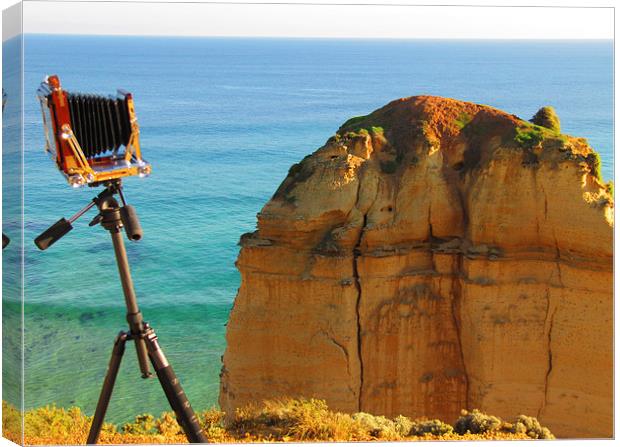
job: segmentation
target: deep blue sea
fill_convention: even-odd
[[[88,228],[88,218],[78,221],[73,232],[46,252],[38,252],[31,239],[60,217],[72,215],[98,192],[91,189],[72,190],[43,151],[43,130],[35,91],[46,74],[58,74],[66,90],[110,95],[119,87],[134,93],[144,155],[153,165],[152,177],[125,181],[126,197],[139,213],[146,236],[139,243],[127,243],[137,294],[145,317],[157,330],[162,345],[196,410],[216,405],[226,322],[240,279],[234,265],[240,235],[255,228],[255,216],[284,178],[290,166],[317,148],[348,118],[368,113],[397,98],[428,93],[491,105],[528,119],[544,104],[556,107],[565,133],[586,137],[602,156],[604,178],[613,178],[613,45],[611,41],[440,41],[101,37],[28,35],[25,39],[25,313],[25,404],[27,408],[54,403],[60,406],[77,405],[92,415],[115,334],[125,327],[125,311],[109,234],[99,227]],[[120,422],[142,412],[160,413],[168,407],[156,380],[141,380],[132,347],[125,358],[109,413],[111,421]],[[4,397],[17,402],[18,391],[5,390]],[[8,98],[7,115],[19,103]],[[5,156],[5,181],[12,175]],[[4,256],[7,265],[14,257],[9,248]],[[5,292],[13,290],[5,280]],[[5,293],[5,305],[13,298]]]

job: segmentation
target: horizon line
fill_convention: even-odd
[[[34,32],[27,32],[18,34],[6,40],[10,40],[16,37],[32,35],[39,36],[65,36],[88,37],[143,37],[166,38],[198,38],[243,39],[280,39],[309,40],[313,39],[320,40],[393,40],[397,41],[422,40],[453,41],[553,41],[578,42],[591,41],[614,42],[615,38],[588,37],[576,38],[536,37],[529,38],[527,37],[424,37],[426,36],[412,37],[372,36],[367,37],[361,36],[297,36],[275,35],[229,35],[163,34],[123,34],[91,33],[87,34],[81,33]]]

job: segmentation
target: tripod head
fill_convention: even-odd
[[[73,229],[73,223],[93,207],[97,206],[99,212],[90,223],[89,226],[100,224],[110,231],[119,231],[123,227],[129,240],[137,241],[142,238],[143,232],[136,212],[134,207],[126,203],[122,188],[122,184],[120,179],[115,179],[108,182],[104,183],[105,188],[102,192],[92,199],[90,203],[68,219],[62,218],[55,223],[42,233],[35,240],[35,245],[41,250],[45,250],[55,243]],[[121,200],[122,205],[119,204],[115,197],[117,194]]]

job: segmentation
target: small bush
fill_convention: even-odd
[[[554,108],[550,106],[545,106],[538,110],[536,114],[532,118],[530,121],[534,124],[544,127],[553,131],[553,132],[560,133],[561,129],[560,121]]]
[[[360,424],[370,437],[380,439],[396,439],[400,438],[395,422],[383,416],[376,416],[362,412],[352,414],[352,419],[356,422]]]
[[[423,436],[427,434],[438,436],[442,436],[448,434],[453,433],[454,431],[453,427],[439,420],[435,419],[434,420],[414,421],[409,434],[412,436]]]
[[[135,417],[134,421],[123,424],[121,430],[123,433],[144,435],[149,434],[154,434],[157,429],[156,422],[154,416],[149,414],[143,414]]]
[[[462,410],[460,418],[456,422],[454,426],[455,432],[462,435],[468,432],[474,434],[479,434],[498,430],[502,426],[502,422],[499,418],[485,414],[476,409],[471,412],[467,412],[466,410]]]
[[[590,172],[600,181],[602,181],[601,164],[601,160],[600,155],[596,152],[592,152],[586,156],[586,162],[590,168]]]
[[[228,438],[226,430],[224,426],[224,419],[225,413],[215,408],[199,413],[199,419],[202,424],[204,432],[210,442],[227,442],[227,438]]]
[[[155,421],[154,425],[156,433],[167,436],[183,435],[183,432],[176,419],[174,413],[170,412],[163,412],[160,418]]]
[[[517,420],[512,426],[511,432],[517,434],[521,433],[526,434],[529,438],[536,439],[555,439],[555,437],[548,428],[542,426],[536,418],[522,415],[519,415]]]
[[[292,439],[324,441],[335,440],[355,440],[360,438],[362,434],[350,416],[329,411],[325,401],[314,399],[287,399],[283,400],[265,401],[262,407],[250,406],[237,410],[234,420],[229,428],[238,435],[247,434],[259,439],[288,440]]]
[[[413,426],[413,422],[408,418],[404,416],[400,415],[393,419],[395,425],[395,429],[398,434],[402,437],[409,436]]]

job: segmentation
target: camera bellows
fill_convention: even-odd
[[[122,94],[117,98],[69,93],[67,98],[74,134],[87,159],[98,156],[107,151],[117,151],[121,146],[130,144],[131,128],[126,97]]]
[[[57,76],[48,76],[37,91],[41,106],[46,140],[46,151],[52,155],[60,171],[65,175],[72,186],[81,186],[87,184],[94,184],[133,175],[145,176],[151,173],[151,165],[142,159],[139,141],[139,129],[135,114],[133,96],[129,92],[118,90],[116,97],[110,96],[66,92],[62,89]]]

